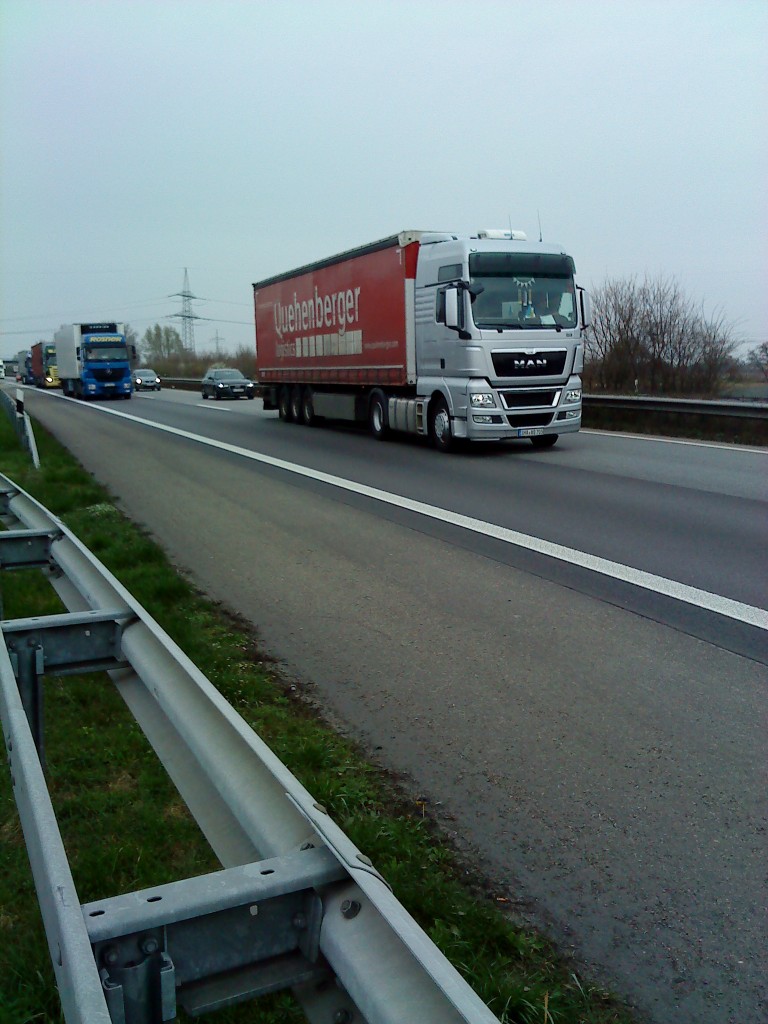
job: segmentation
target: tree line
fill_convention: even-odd
[[[656,277],[643,279],[609,279],[592,293],[593,313],[585,358],[584,386],[587,391],[631,392],[709,397],[719,394],[734,372],[737,361],[734,354],[737,343],[733,326],[720,314],[708,316],[688,299],[674,278]]]
[[[234,354],[208,350],[192,351],[184,347],[183,340],[178,330],[174,326],[156,324],[146,329],[140,340],[132,327],[126,323],[125,328],[128,342],[137,348],[137,365],[154,369],[160,376],[193,379],[202,377],[211,366],[231,366],[239,369],[249,378],[255,374],[255,348],[239,347]]]

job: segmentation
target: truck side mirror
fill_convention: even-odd
[[[462,328],[459,305],[459,292],[457,288],[448,288],[445,292],[445,323],[448,328],[457,329]]]
[[[590,326],[592,321],[591,298],[589,293],[585,290],[581,288],[579,289],[581,312],[582,326],[586,328]]]

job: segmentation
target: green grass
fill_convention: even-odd
[[[589,983],[541,936],[515,923],[502,898],[487,892],[481,879],[474,878],[429,817],[427,807],[404,792],[347,740],[334,733],[276,673],[248,626],[205,597],[170,565],[163,552],[116,509],[109,495],[38,424],[34,428],[42,467],[37,473],[19,447],[6,417],[0,414],[0,471],[61,517],[183,649],[382,872],[401,901],[502,1022],[529,1024],[630,1024],[632,1017],[617,1000]],[[106,674],[45,679],[45,707],[49,786],[81,903],[218,869],[219,865]],[[22,834],[6,769],[0,776],[0,1024],[63,1022]],[[40,572],[0,573],[4,619],[61,611],[56,596]],[[267,1024],[291,1024],[305,1019],[288,993],[217,1014],[212,1020],[227,1024],[258,1020]]]

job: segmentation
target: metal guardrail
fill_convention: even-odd
[[[687,416],[694,416],[747,418],[768,421],[768,403],[764,402],[733,400],[703,400],[639,396],[620,396],[585,394],[583,398],[584,407],[605,408],[636,412],[672,414]]]
[[[30,418],[24,408],[24,392],[20,389],[16,390],[15,402],[5,390],[0,389],[0,405],[2,405],[15,429],[20,442],[29,454],[36,469],[40,467],[38,451]]]
[[[59,519],[0,474],[0,569],[41,566],[68,611],[60,615],[0,621],[0,714],[16,798],[66,1024],[148,1024],[175,1019],[177,1003],[196,1016],[290,986],[311,1023],[396,1024],[417,1019],[423,1024],[495,1024],[496,1018],[400,904],[371,863],[153,619]],[[223,867],[221,871],[80,905],[44,776],[41,689],[44,675],[106,670],[162,762]]]

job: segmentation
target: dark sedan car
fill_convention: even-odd
[[[136,391],[145,390],[161,390],[161,380],[154,370],[149,368],[142,368],[133,370],[133,385]]]
[[[244,376],[240,370],[232,368],[218,368],[209,370],[201,382],[203,399],[212,398],[216,399],[229,398],[243,398],[254,399],[256,391],[256,384]]]

